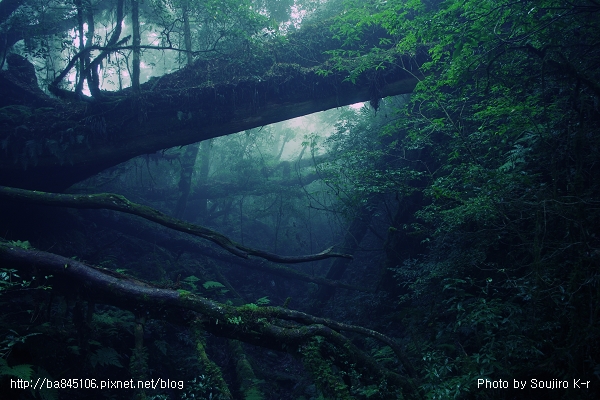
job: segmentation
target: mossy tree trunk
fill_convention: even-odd
[[[62,191],[77,182],[134,157],[172,147],[185,145],[313,113],[371,99],[373,84],[379,88],[378,94],[382,97],[412,92],[418,81],[413,72],[397,65],[411,66],[417,72],[419,62],[408,58],[390,66],[376,78],[364,76],[353,83],[347,81],[344,73],[323,74],[319,72],[328,65],[305,67],[295,63],[287,64],[279,63],[266,66],[262,77],[230,77],[219,83],[206,83],[207,71],[215,67],[206,63],[197,62],[192,66],[139,86],[139,97],[129,89],[118,92],[104,93],[91,103],[76,102],[76,97],[67,102],[50,98],[38,89],[19,81],[10,68],[0,72],[0,96],[8,107],[3,107],[0,120],[3,132],[0,136],[6,155],[0,159],[0,185],[43,190]],[[88,69],[95,68],[102,55],[91,62]],[[28,98],[26,104],[22,104],[22,98]],[[220,67],[226,71],[227,64]]]

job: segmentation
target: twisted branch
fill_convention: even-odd
[[[319,253],[299,256],[284,256],[248,247],[235,242],[224,235],[210,229],[171,217],[151,207],[131,202],[123,196],[111,193],[89,194],[61,194],[27,190],[0,186],[0,198],[21,202],[82,209],[108,209],[135,215],[175,230],[203,238],[212,242],[238,257],[247,258],[251,255],[275,262],[284,263],[300,263],[320,260],[332,257],[353,258],[351,255],[333,252],[333,248],[331,247]]]

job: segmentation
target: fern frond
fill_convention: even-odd
[[[5,359],[0,359],[0,376],[9,376],[24,380],[31,380],[31,375],[32,377],[33,371],[32,366],[28,364],[24,364],[16,365],[12,367],[9,367]]]
[[[112,365],[121,368],[123,367],[119,360],[119,354],[113,348],[109,347],[102,347],[90,356],[90,361],[94,369],[98,363],[103,366]]]
[[[203,287],[208,290],[209,289],[214,289],[222,288],[226,287],[222,284],[218,282],[214,281],[208,281],[203,284]]]

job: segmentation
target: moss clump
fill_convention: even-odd
[[[348,387],[339,376],[334,373],[332,363],[327,360],[323,357],[321,348],[324,342],[324,337],[317,336],[302,348],[303,362],[307,369],[314,377],[316,386],[327,396],[337,399],[344,400],[353,400]]]
[[[228,387],[223,377],[221,369],[212,361],[211,361],[206,353],[205,342],[203,331],[197,327],[193,329],[196,342],[196,349],[199,363],[202,365],[208,379],[212,384],[214,388],[218,391],[220,397],[216,398],[225,398],[230,399],[232,396]]]

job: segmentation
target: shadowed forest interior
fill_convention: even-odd
[[[0,399],[216,399],[271,400],[364,399],[597,399],[600,393],[600,3],[595,0],[223,0],[1,0],[0,7]]]

